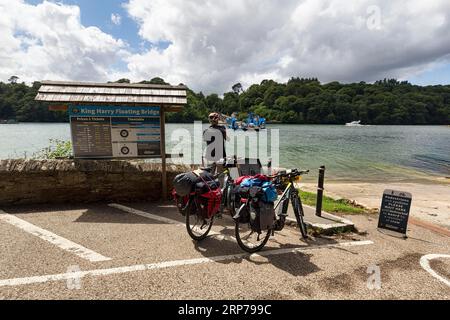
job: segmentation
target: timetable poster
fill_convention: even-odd
[[[71,106],[69,110],[73,148],[75,158],[156,158],[161,157],[161,144],[160,107],[134,107],[112,106]]]

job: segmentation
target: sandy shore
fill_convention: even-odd
[[[413,200],[411,210],[411,215],[416,218],[425,221],[440,225],[450,229],[450,183],[404,183],[400,182],[396,183],[369,183],[357,182],[353,183],[329,182],[325,186],[325,194],[334,198],[343,198],[353,200],[362,205],[369,208],[380,208],[383,193],[385,189],[391,189],[409,192],[413,195]],[[316,191],[316,185],[311,183],[303,183],[303,188],[308,191]]]

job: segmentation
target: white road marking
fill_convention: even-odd
[[[429,273],[435,278],[439,280],[445,284],[450,287],[450,281],[444,277],[440,275],[432,269],[429,262],[434,259],[446,258],[449,259],[450,255],[442,254],[431,254],[423,256],[420,260],[420,264],[422,267],[424,269]]]
[[[49,231],[36,226],[13,215],[5,213],[6,212],[0,210],[0,220],[10,224],[16,227],[41,239],[49,242],[63,250],[67,251],[76,255],[91,262],[98,262],[111,260],[111,259],[84,247],[80,245],[55,234]]]
[[[116,209],[129,213],[138,215],[146,218],[151,219],[169,224],[172,224],[178,226],[185,227],[185,223],[180,223],[179,221],[172,219],[156,215],[129,207],[122,205],[114,203],[107,205],[109,206]],[[210,231],[209,235],[216,238],[221,241],[224,240],[229,240],[236,241],[235,237],[223,235],[219,233],[214,231]]]
[[[180,226],[184,226],[184,224],[183,224],[178,221],[164,217],[163,217],[149,213],[122,205],[114,203],[107,205],[109,206],[116,209],[129,213],[137,215],[154,220],[170,224],[174,224]]]
[[[76,272],[39,276],[20,278],[0,280],[0,287],[26,285],[58,281],[73,279],[79,279],[86,276],[104,276],[134,272],[169,268],[218,262],[229,260],[240,259],[251,256],[247,253],[241,253],[237,254],[227,255],[207,258],[201,258],[182,260],[169,261],[165,262],[127,266],[105,269],[100,269]],[[315,249],[342,247],[348,247],[370,245],[374,243],[371,241],[356,241],[352,242],[348,242],[335,244],[316,246],[291,248],[287,249],[277,249],[259,252],[261,253],[250,255],[253,257],[258,256],[265,257],[293,253]]]

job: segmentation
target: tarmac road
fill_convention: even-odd
[[[257,255],[244,254],[232,238],[234,231],[232,220],[226,218],[217,221],[213,229],[216,234],[199,243],[192,241],[185,230],[183,218],[171,204],[132,203],[118,209],[105,204],[72,206],[44,206],[5,208],[0,213],[0,299],[276,299],[450,299],[450,237],[411,224],[407,240],[395,238],[376,231],[377,216],[351,216],[360,233],[342,236],[310,239],[306,242],[301,240],[298,230],[288,226],[271,239],[264,251]]]

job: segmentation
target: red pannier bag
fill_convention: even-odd
[[[220,206],[222,199],[222,193],[220,188],[217,189],[209,191],[200,195],[199,194],[200,209],[202,212],[202,216],[205,218],[209,219],[219,212],[220,210]]]
[[[237,178],[234,183],[238,186],[239,185],[245,180],[248,179],[258,179],[262,181],[270,181],[270,180],[266,175],[258,174],[257,175],[251,176],[242,176]]]

